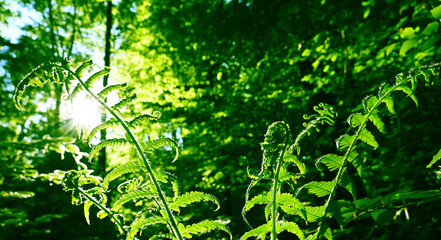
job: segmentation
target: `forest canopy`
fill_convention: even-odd
[[[335,0],[288,1],[284,0],[119,0],[115,1],[91,0],[0,0],[0,235],[0,239],[182,239],[191,238],[201,239],[437,239],[441,232],[440,172],[437,162],[441,157],[440,65],[441,45],[440,36],[441,2],[432,0],[339,1]]]

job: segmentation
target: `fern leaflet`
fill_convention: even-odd
[[[140,163],[137,161],[131,161],[120,165],[116,167],[108,174],[106,176],[104,179],[102,184],[103,188],[107,190],[110,182],[123,175],[127,173],[138,172],[142,170]]]
[[[122,146],[130,144],[130,143],[127,139],[123,138],[114,138],[116,139],[111,139],[105,140],[94,146],[89,155],[89,160],[92,160],[93,158],[101,149],[112,146]]]

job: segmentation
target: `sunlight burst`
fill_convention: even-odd
[[[72,100],[72,116],[74,125],[78,124],[82,126],[95,126],[99,124],[101,120],[101,115],[99,109],[99,104],[95,101],[89,96],[85,94],[79,94]]]

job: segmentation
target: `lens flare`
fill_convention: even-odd
[[[88,95],[79,93],[73,100],[72,103],[72,114],[73,122],[76,126],[78,124],[85,127],[94,126],[98,125],[100,123],[101,117],[99,109],[99,104],[93,99]]]

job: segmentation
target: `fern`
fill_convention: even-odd
[[[173,162],[179,157],[179,145],[170,138],[163,138],[152,141],[144,142],[139,142],[131,130],[149,120],[157,120],[161,113],[157,111],[152,114],[142,114],[129,121],[123,120],[118,112],[136,99],[136,94],[130,95],[111,107],[103,101],[110,92],[121,90],[127,87],[126,83],[108,86],[96,95],[91,89],[95,81],[108,74],[110,70],[109,68],[97,71],[85,80],[81,79],[86,69],[92,66],[91,60],[84,62],[74,71],[69,68],[67,63],[60,64],[50,63],[40,65],[20,81],[15,92],[14,99],[16,106],[21,110],[20,102],[25,89],[31,86],[42,87],[45,83],[50,82],[57,84],[64,84],[69,99],[73,99],[76,95],[82,91],[101,105],[103,111],[107,112],[111,118],[95,127],[89,132],[80,128],[79,132],[83,131],[87,135],[86,140],[90,141],[98,131],[120,126],[125,130],[125,137],[105,140],[100,142],[93,147],[89,154],[89,160],[106,147],[129,145],[135,148],[139,157],[137,161],[130,161],[115,168],[102,180],[93,176],[88,172],[70,171],[65,174],[62,183],[66,191],[72,191],[72,204],[84,204],[84,211],[86,222],[90,224],[90,208],[94,206],[99,207],[98,218],[109,217],[122,234],[127,234],[127,239],[132,239],[147,226],[154,225],[164,225],[168,227],[170,233],[160,234],[155,236],[166,236],[174,239],[183,240],[185,236],[197,235],[214,230],[220,230],[231,234],[226,226],[227,222],[205,220],[199,223],[187,226],[179,222],[175,216],[181,208],[195,202],[213,202],[219,208],[219,202],[214,196],[199,192],[190,192],[179,195],[177,180],[172,181],[171,186],[174,196],[170,199],[159,183],[170,184],[169,175],[160,170],[154,170],[144,152],[164,147],[172,147],[176,152]],[[156,206],[155,216],[144,217],[148,214],[153,214],[150,210],[140,212],[133,223],[125,225],[126,220],[124,215],[118,213],[123,205],[131,201],[135,201],[140,199],[146,200],[151,205]],[[125,192],[117,198],[109,210],[105,192],[110,191],[109,184],[124,175],[132,172],[134,177],[120,184],[116,190]],[[135,176],[140,173],[147,175],[146,180],[141,176]]]
[[[264,240],[269,233],[273,240],[277,239],[277,234],[284,230],[292,232],[302,239],[303,230],[289,223],[279,228],[281,221],[277,220],[279,207],[286,214],[300,217],[308,223],[317,223],[316,231],[310,231],[306,239],[333,238],[329,218],[333,217],[341,227],[361,215],[370,215],[374,218],[386,208],[401,208],[413,204],[440,199],[441,194],[437,191],[398,192],[372,199],[357,199],[357,191],[353,179],[346,173],[348,164],[352,164],[360,175],[363,168],[358,157],[357,145],[364,144],[375,149],[381,146],[370,129],[374,127],[379,133],[386,134],[386,127],[380,115],[380,107],[384,105],[391,114],[395,114],[394,103],[396,97],[391,93],[402,92],[418,106],[418,100],[414,93],[418,83],[418,77],[423,76],[426,85],[435,85],[430,75],[435,75],[434,69],[439,67],[439,63],[413,71],[407,78],[401,74],[397,75],[394,85],[386,83],[380,84],[377,96],[369,95],[362,100],[362,111],[353,113],[348,117],[349,131],[336,139],[336,148],[342,154],[326,154],[316,160],[315,165],[320,170],[326,169],[335,175],[332,180],[311,180],[305,168],[305,164],[300,161],[298,156],[300,151],[298,140],[302,139],[312,126],[316,128],[318,122],[333,124],[335,114],[331,111],[323,119],[319,121],[320,114],[306,119],[318,118],[306,124],[306,129],[297,136],[295,141],[290,141],[289,128],[285,123],[277,122],[270,125],[262,145],[263,157],[261,170],[259,174],[250,176],[252,180],[245,195],[246,201],[243,211],[243,215],[257,204],[266,205],[265,210],[266,223],[244,234],[241,239],[252,237]],[[287,193],[281,193],[277,183],[283,184],[288,178],[289,174],[284,164],[293,163],[308,181],[297,189],[297,196],[285,195],[292,205],[284,205],[280,197]],[[272,183],[270,192],[261,193],[248,201],[250,189],[263,179],[270,179]],[[324,205],[312,206],[307,203],[303,203],[296,197],[301,197],[302,189],[306,189],[308,193],[325,200]],[[354,201],[336,199],[336,192],[338,188],[346,189],[351,195]],[[426,167],[430,167],[440,159],[441,153],[437,153]],[[282,173],[282,180],[277,173]],[[403,201],[408,202],[402,206]]]
[[[305,165],[299,161],[300,148],[299,143],[305,136],[310,135],[313,129],[318,130],[319,124],[334,124],[337,114],[331,106],[322,103],[314,108],[316,114],[309,116],[305,115],[304,118],[311,121],[304,124],[305,129],[295,138],[292,137],[288,125],[283,122],[276,122],[270,125],[265,136],[265,141],[261,144],[263,152],[263,159],[260,173],[256,176],[254,176],[247,190],[245,197],[245,205],[242,211],[242,215],[246,223],[251,227],[245,216],[246,212],[250,210],[255,204],[265,204],[265,215],[267,223],[249,231],[243,235],[241,239],[246,239],[253,236],[264,239],[267,233],[270,233],[272,239],[277,239],[277,234],[284,230],[295,234],[303,240],[304,234],[296,224],[287,224],[282,228],[278,228],[282,222],[278,220],[278,209],[280,208],[289,214],[304,215],[305,208],[297,198],[290,194],[280,192],[282,184],[291,179],[287,170],[288,164],[294,164],[302,174],[306,172]],[[250,191],[260,180],[268,179],[268,175],[272,181],[271,190],[270,192],[260,194],[248,201]]]

